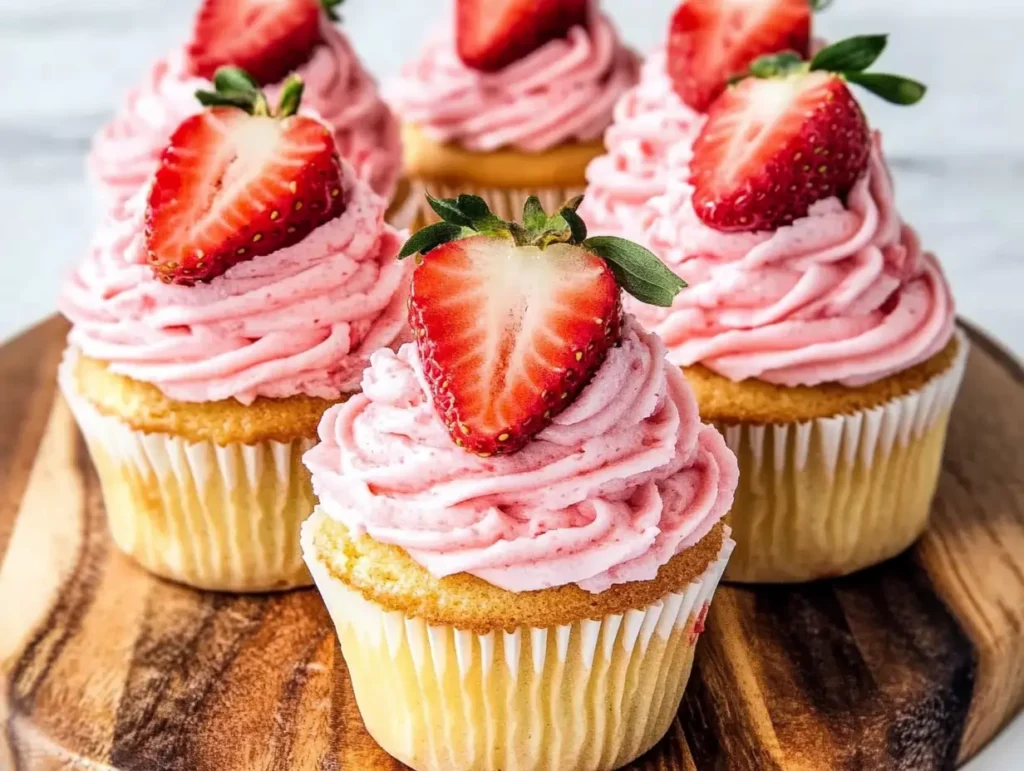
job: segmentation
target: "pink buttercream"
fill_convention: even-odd
[[[588,185],[580,213],[592,234],[614,235],[639,240],[648,224],[650,210],[646,206],[649,200],[665,193],[670,178],[686,178],[692,144],[704,123],[704,115],[695,111],[679,98],[666,71],[666,57],[663,49],[649,55],[642,68],[639,83],[619,98],[614,111],[614,121],[603,136],[607,153],[594,159],[587,168]]]
[[[469,69],[458,57],[451,28],[431,35],[421,55],[405,67],[401,77],[388,86],[388,98],[405,121],[418,125],[434,141],[456,143],[471,151],[490,151],[507,146],[529,152],[539,152],[567,142],[597,140],[610,123],[615,102],[637,79],[638,61],[636,55],[621,43],[609,19],[596,13],[590,28],[574,27],[565,39],[553,40],[497,73],[485,73]]]
[[[947,344],[953,333],[955,311],[950,290],[934,256],[923,252],[915,231],[903,223],[896,210],[890,173],[883,160],[880,137],[876,136],[867,171],[848,196],[847,204],[834,197],[815,203],[807,216],[773,232],[723,233],[706,226],[697,218],[691,203],[692,189],[685,183],[671,185],[667,194],[651,202],[652,218],[646,243],[691,286],[679,294],[672,310],[634,304],[637,316],[665,339],[671,361],[684,366],[698,362],[735,381],[751,377],[783,385],[812,385],[832,381],[854,387],[876,381],[931,357]]]
[[[143,233],[145,191],[138,193],[100,228],[85,260],[63,288],[59,309],[74,323],[68,341],[87,356],[108,362],[112,371],[158,386],[169,398],[195,402],[233,398],[248,404],[259,396],[279,398],[302,394],[332,399],[355,390],[372,350],[396,343],[404,328],[408,267],[395,259],[401,244],[400,234],[383,221],[385,202],[360,180],[347,162],[343,164],[348,209],[293,246],[239,264],[204,285],[184,286],[162,284],[148,266]]]
[[[352,163],[360,177],[369,182],[378,193],[390,198],[400,173],[401,151],[398,125],[378,93],[375,82],[360,64],[347,39],[338,28],[325,22],[323,30],[324,42],[298,71],[305,81],[303,104],[333,126],[340,153]],[[207,81],[189,75],[184,50],[180,49],[155,63],[144,82],[131,92],[119,114],[95,136],[87,162],[89,170],[105,201],[115,207],[127,201],[150,177],[171,134],[183,120],[202,109],[195,97],[195,90],[211,88]],[[274,104],[280,85],[267,87],[268,96]]]
[[[323,509],[353,531],[401,547],[436,577],[467,572],[509,591],[528,591],[575,583],[587,591],[600,592],[617,583],[651,579],[667,561],[705,536],[730,508],[738,478],[737,461],[717,430],[700,422],[694,398],[679,370],[665,362],[662,342],[631,321],[626,324],[622,344],[609,352],[607,359],[580,397],[519,453],[484,459],[456,447],[430,404],[414,345],[374,354],[363,381],[363,393],[327,412],[320,425],[321,442],[304,456]]]

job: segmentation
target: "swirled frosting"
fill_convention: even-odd
[[[678,369],[666,363],[661,341],[627,320],[621,345],[613,349],[582,394],[525,448],[512,455],[482,458],[456,447],[431,405],[414,345],[374,353],[363,381],[363,393],[327,412],[320,425],[320,443],[304,456],[323,510],[353,531],[401,547],[436,577],[467,572],[509,591],[529,591],[575,583],[590,592],[601,592],[616,583],[652,579],[663,564],[704,537],[731,506],[738,477],[737,461],[716,429],[701,424],[693,395]]]
[[[455,143],[471,151],[490,151],[505,147],[537,153],[567,142],[598,140],[611,121],[615,101],[637,80],[638,62],[636,55],[621,43],[611,22],[603,15],[595,14],[590,29],[578,26],[570,30],[566,38],[553,40],[498,72],[486,73],[470,69],[458,57],[451,29],[432,34],[421,53],[386,90],[389,100],[405,121],[415,124],[434,141]]]
[[[188,286],[163,284],[148,266],[144,240],[145,190],[114,211],[98,233],[85,260],[64,285],[58,306],[73,325],[68,342],[87,356],[107,362],[111,371],[153,384],[173,400],[196,402],[233,398],[248,405],[258,396],[282,398],[301,394],[332,399],[355,390],[372,350],[396,343],[404,329],[408,268],[395,259],[401,245],[400,234],[383,221],[385,202],[357,177],[349,164],[343,163],[347,210],[296,244],[236,265],[209,282]]]
[[[641,69],[640,82],[624,94],[615,105],[613,122],[603,136],[607,153],[594,159],[586,170],[588,185],[580,213],[593,234],[614,235],[638,240],[650,223],[644,220],[651,212],[645,205],[652,199],[665,193],[669,178],[686,178],[692,143],[703,125],[705,118],[683,102],[675,92],[667,72],[665,51],[659,50],[648,56]]]
[[[882,156],[880,137],[876,134],[868,169],[843,202],[836,197],[816,202],[805,217],[775,231],[724,234],[701,223],[691,203],[692,189],[684,183],[672,185],[665,195],[652,201],[647,243],[689,285],[670,310],[635,304],[636,315],[665,340],[671,361],[684,366],[699,363],[735,381],[752,378],[789,386],[836,382],[855,387],[879,380],[931,357],[947,344],[953,333],[955,310],[949,287],[934,256],[924,252],[914,230],[902,222],[896,210],[891,176]]]
[[[334,26],[326,22],[323,26],[323,43],[298,71],[305,81],[303,105],[333,126],[340,152],[378,194],[390,198],[400,173],[401,149],[398,125],[379,95],[375,82],[359,62],[346,37]],[[130,93],[116,117],[100,131],[94,139],[87,163],[90,175],[107,203],[115,207],[125,202],[147,181],[156,168],[160,155],[172,133],[183,120],[202,109],[195,97],[196,89],[210,89],[210,83],[189,74],[184,48],[155,63],[144,81]],[[265,89],[273,104],[281,84],[274,84]]]

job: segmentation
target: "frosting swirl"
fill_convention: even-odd
[[[323,22],[323,43],[314,52],[310,60],[298,70],[305,82],[303,105],[333,126],[341,155],[352,163],[360,177],[368,182],[379,195],[391,197],[400,174],[401,149],[398,125],[378,93],[375,82],[359,62],[347,38],[332,24]],[[161,153],[174,130],[188,117],[202,109],[195,97],[195,90],[210,88],[209,82],[189,74],[184,49],[177,49],[167,57],[156,62],[142,83],[130,92],[125,103],[115,118],[100,130],[94,139],[87,161],[88,170],[106,202],[115,207],[122,204],[144,185],[156,168]],[[265,89],[272,103],[276,100],[281,84],[274,84]]]
[[[332,399],[355,390],[372,350],[396,343],[405,326],[404,302],[409,268],[395,259],[401,245],[400,234],[383,221],[384,202],[343,162],[348,209],[296,244],[236,265],[209,282],[192,286],[167,285],[158,280],[148,265],[144,241],[145,191],[140,191],[128,204],[115,210],[97,234],[85,260],[64,285],[58,307],[73,324],[68,341],[87,356],[105,361],[113,372],[156,385],[173,400],[196,402],[233,398],[248,405],[258,396],[281,398],[300,394]]]
[[[652,201],[647,244],[690,285],[669,310],[635,305],[636,316],[665,339],[670,361],[683,366],[699,363],[735,381],[751,377],[787,386],[836,382],[853,387],[873,382],[925,360],[943,349],[953,334],[955,311],[949,288],[934,255],[923,252],[917,234],[898,217],[890,175],[883,160],[880,137],[876,134],[867,171],[851,190],[846,205],[836,197],[816,202],[807,216],[773,232],[723,233],[702,224],[693,209],[689,184],[673,184],[667,194]]]
[[[579,212],[594,234],[616,235],[638,240],[649,223],[643,219],[651,214],[646,205],[649,200],[665,193],[669,178],[678,177],[685,178],[692,144],[704,123],[704,116],[685,104],[675,92],[667,72],[665,51],[659,50],[648,56],[641,69],[640,82],[624,94],[615,105],[613,123],[603,135],[607,153],[592,160],[587,169],[588,188]]]
[[[434,141],[456,143],[471,151],[492,151],[506,146],[528,152],[540,152],[567,142],[597,140],[609,124],[616,99],[637,80],[637,56],[621,43],[608,17],[595,13],[590,29],[578,26],[571,29],[566,38],[553,40],[498,72],[484,73],[469,69],[457,55],[453,32],[445,29],[432,35],[418,58],[406,65],[401,76],[388,86],[387,96],[404,120],[417,125]]]
[[[509,591],[528,591],[575,583],[587,591],[600,592],[617,583],[652,579],[663,564],[704,537],[730,508],[738,477],[737,461],[716,429],[700,423],[696,403],[679,369],[665,363],[662,343],[628,320],[621,345],[614,348],[583,393],[524,449],[512,455],[481,458],[455,446],[430,403],[414,345],[376,352],[364,377],[362,393],[326,412],[319,429],[321,442],[304,456],[324,511],[354,531],[401,547],[436,577],[467,572]]]

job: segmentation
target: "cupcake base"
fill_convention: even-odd
[[[370,734],[387,752],[418,771],[467,768],[483,771],[526,771],[534,769],[617,769],[643,754],[664,736],[678,710],[689,675],[702,621],[734,544],[727,536],[701,576],[643,607],[548,627],[521,625],[505,629],[467,631],[450,624],[436,624],[369,600],[338,577],[321,554],[323,528],[344,530],[318,510],[303,527],[303,553],[338,631],[361,714]]]
[[[59,372],[59,384],[86,441],[101,484],[110,533],[119,549],[156,575],[205,590],[244,592],[285,590],[313,583],[301,557],[298,538],[300,525],[316,505],[308,472],[300,459],[316,440],[301,420],[290,439],[283,419],[269,420],[265,425],[272,435],[258,439],[257,418],[274,414],[267,403],[251,415],[244,441],[232,441],[225,434],[235,427],[231,414],[209,427],[216,435],[206,436],[147,430],[128,421],[159,419],[180,431],[197,430],[201,422],[189,419],[187,405],[179,405],[176,413],[157,408],[141,383],[129,418],[106,414],[82,391],[83,382],[91,391],[102,377],[121,389],[132,389],[127,379],[99,372],[95,362],[81,359],[71,350]],[[115,387],[105,390],[117,399]]]
[[[772,417],[765,410],[784,408],[800,415],[800,419],[764,423],[754,420],[733,421],[723,418],[729,387],[717,388],[707,374],[689,373],[703,413],[722,433],[739,460],[740,478],[734,505],[727,519],[738,545],[724,577],[729,581],[752,583],[790,583],[842,576],[881,562],[907,549],[925,530],[937,484],[950,414],[965,368],[969,348],[965,337],[959,332],[948,348],[920,366],[864,389],[780,389],[775,400],[747,391],[731,405],[759,418]],[[825,417],[810,417],[817,408],[838,411]]]

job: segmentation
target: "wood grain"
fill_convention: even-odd
[[[314,591],[247,597],[200,593],[150,577],[109,545],[98,485],[80,437],[52,382],[67,327],[53,319],[0,350],[0,416],[6,429],[0,436],[0,613],[0,769],[178,771],[401,769],[365,734],[328,616]],[[974,754],[1024,704],[1024,457],[1024,376],[1019,365],[978,332],[968,329],[975,345],[952,425],[932,526],[917,546],[889,563],[844,579],[798,587],[719,589],[684,704],[666,740],[634,765],[633,769],[690,770],[950,769]]]

